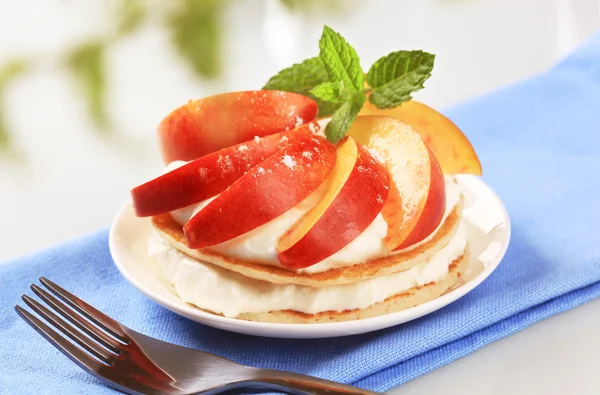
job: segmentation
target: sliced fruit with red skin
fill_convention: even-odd
[[[320,218],[338,195],[355,168],[356,163],[358,159],[358,147],[354,139],[350,138],[346,138],[339,143],[336,148],[336,154],[335,165],[326,180],[327,188],[315,206],[304,215],[282,236],[278,242],[277,250],[281,252],[289,249],[304,237]]]
[[[315,190],[326,178],[335,163],[335,146],[323,138],[315,136],[304,138],[289,145],[264,161],[239,179],[187,222],[183,229],[190,248],[199,249],[218,244],[234,238],[250,231],[272,220],[293,207]]]
[[[262,90],[226,93],[191,101],[170,113],[161,123],[158,128],[159,142],[164,162],[169,163],[175,160],[190,161],[224,148],[250,140],[256,136],[261,137],[294,128],[315,119],[318,111],[318,106],[313,100],[303,95],[286,92]]]
[[[481,165],[473,147],[467,138],[457,126],[442,114],[422,103],[412,100],[404,103],[397,107],[389,109],[379,109],[368,101],[364,105],[359,115],[374,115],[387,116],[401,120],[411,126],[430,146],[440,164],[443,174],[469,174],[482,175]]]
[[[318,124],[313,121],[295,129],[251,140],[247,142],[223,149],[195,160],[135,188],[131,192],[136,215],[141,217],[156,215],[175,210],[194,204],[219,194],[254,167],[289,144],[311,135],[315,131],[319,129]]]
[[[432,180],[442,180],[430,184],[428,195],[422,212],[416,224],[410,233],[402,243],[393,250],[397,251],[409,247],[421,241],[431,234],[441,224],[446,207],[446,200],[445,185],[441,168],[437,160],[431,160],[431,176]],[[435,156],[430,148],[430,157],[436,158]]]
[[[389,192],[389,175],[384,165],[378,162],[363,148],[357,145],[353,137],[347,137],[338,145],[335,166],[328,180],[328,187],[319,203],[296,222],[292,228],[283,235],[278,244],[278,256],[283,267],[290,269],[299,269],[311,266],[336,253],[355,239],[371,224],[380,212]]]
[[[445,181],[436,158],[424,140],[408,125],[396,119],[384,116],[359,116],[349,129],[348,134],[377,154],[386,164],[391,179],[390,192],[381,212],[388,224],[388,233],[384,242],[390,250],[405,248],[426,238],[442,220],[445,209]]]

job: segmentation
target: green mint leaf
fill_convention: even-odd
[[[324,101],[313,97],[313,98],[318,104],[319,109],[318,113],[318,117],[327,117],[331,116],[341,107],[342,103],[332,103],[334,102]]]
[[[390,108],[395,107],[406,101],[411,99],[411,93],[423,88],[426,80],[430,77],[434,62],[435,56],[426,52],[420,51],[398,51],[390,54],[377,60],[370,69],[367,75],[367,82],[373,90],[369,100],[378,108]]]
[[[329,80],[329,76],[320,58],[314,57],[305,60],[281,71],[269,80],[262,89],[273,90],[278,90],[298,93],[306,95],[313,88]]]
[[[309,97],[317,102],[319,109],[318,117],[326,117],[330,116],[340,107],[340,103],[334,103],[322,100],[310,93],[311,89],[329,80],[329,76],[321,59],[316,57],[305,60],[281,71],[267,82],[262,89],[273,90],[278,90],[298,93]]]
[[[343,101],[341,95],[343,88],[343,81],[337,82],[325,82],[321,84],[310,90],[310,93],[316,97],[322,100],[331,102],[336,103],[340,103]]]
[[[331,80],[336,81],[342,81],[346,88],[358,91],[364,89],[364,73],[360,65],[360,60],[354,48],[338,33],[327,26],[325,26],[319,42],[320,51],[319,56],[323,63]]]
[[[406,75],[411,72],[419,74],[430,74],[433,67],[435,56],[426,52],[419,50],[413,51],[400,51],[394,52],[377,60],[370,68],[367,75],[367,82],[371,88],[376,88],[384,85]]]
[[[318,57],[308,59],[281,71],[266,83],[263,89],[288,91],[298,93],[314,99],[319,107],[319,117],[327,117],[336,114],[336,119],[330,128],[332,142],[342,137],[348,127],[340,127],[349,118],[343,115],[354,114],[361,97],[364,104],[364,93],[357,96],[357,92],[365,92],[365,76],[360,64],[360,60],[355,50],[340,34],[325,25],[319,44],[320,52]],[[381,58],[371,67],[366,77],[371,92],[370,101],[379,108],[391,108],[411,99],[411,93],[423,88],[424,82],[430,77],[435,57],[436,56],[422,51],[398,51]],[[341,137],[336,137],[339,133]]]
[[[335,112],[331,120],[327,125],[325,131],[326,136],[331,142],[336,143],[343,138],[360,111],[366,99],[366,96],[364,92],[357,92],[350,101],[344,102]]]

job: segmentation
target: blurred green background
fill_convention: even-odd
[[[236,0],[179,0],[165,1],[123,0],[118,2],[109,2],[110,17],[104,27],[104,33],[89,40],[84,40],[72,46],[61,48],[58,58],[49,63],[45,61],[44,56],[32,53],[22,57],[3,59],[0,63],[0,154],[13,149],[11,135],[16,132],[6,120],[4,103],[5,99],[5,91],[12,82],[29,72],[38,71],[40,67],[65,70],[78,85],[81,98],[85,103],[88,116],[95,126],[94,130],[103,134],[108,134],[114,131],[111,120],[107,114],[106,105],[107,77],[106,55],[111,48],[126,40],[128,36],[136,34],[147,24],[156,24],[166,31],[173,49],[177,52],[180,58],[193,72],[197,78],[213,80],[218,80],[222,74],[224,59],[222,48],[223,30],[229,28],[224,24],[223,16]],[[280,2],[281,7],[290,13],[341,12],[344,6],[351,6],[354,1],[330,0],[275,0]]]

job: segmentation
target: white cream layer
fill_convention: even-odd
[[[251,231],[220,244],[208,248],[225,256],[272,265],[280,266],[276,248],[279,239],[295,222],[318,202],[324,191],[324,186],[322,186],[293,208],[271,221]],[[392,254],[385,245],[383,241],[387,234],[387,223],[380,213],[362,234],[339,251],[320,262],[307,268],[298,270],[298,272],[311,273],[323,272],[335,268],[350,266],[361,262],[386,256]],[[182,226],[192,217],[213,200],[216,196],[202,202],[171,212],[172,218]],[[460,189],[453,178],[446,177],[446,207],[444,220],[459,202],[461,194]],[[187,162],[173,162],[166,167],[165,172],[173,170]],[[434,232],[422,242],[425,242],[434,236]]]
[[[213,312],[222,314],[227,317],[235,317],[243,313],[256,313],[281,310],[292,310],[310,314],[326,311],[339,311],[365,308],[413,287],[439,281],[448,274],[450,264],[464,253],[467,243],[466,227],[462,223],[459,229],[448,245],[427,260],[419,263],[410,270],[390,275],[376,277],[352,284],[320,288],[315,288],[291,284],[279,285],[252,279],[233,272],[210,265],[206,266],[171,247],[169,243],[154,232],[149,241],[149,253],[154,257],[159,276],[170,285],[176,294],[184,301]]]

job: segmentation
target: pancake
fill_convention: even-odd
[[[210,263],[251,278],[276,284],[295,284],[317,288],[354,283],[374,277],[408,270],[418,263],[429,258],[447,245],[458,229],[461,222],[463,200],[461,196],[461,201],[447,217],[431,239],[413,249],[393,255],[347,266],[316,273],[300,273],[272,265],[250,262],[228,257],[207,249],[197,250],[188,248],[182,227],[172,219],[169,213],[152,217],[152,223],[159,235],[169,242],[171,246],[197,260]]]
[[[235,318],[250,321],[277,323],[326,323],[356,320],[375,317],[401,311],[430,301],[442,295],[456,284],[469,265],[468,249],[464,254],[453,262],[450,266],[448,275],[440,281],[431,283],[418,287],[414,287],[392,296],[383,301],[366,308],[341,311],[328,311],[315,314],[307,314],[296,311],[287,310],[258,313],[244,313]]]

